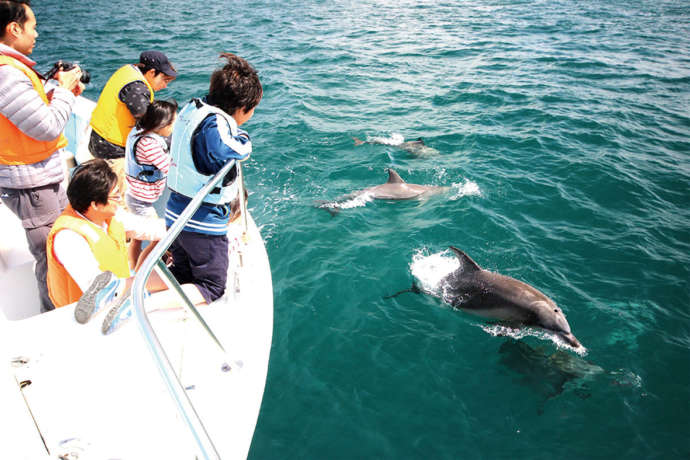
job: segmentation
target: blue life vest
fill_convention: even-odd
[[[135,127],[130,132],[126,140],[125,155],[125,171],[127,175],[142,182],[151,183],[157,182],[165,178],[162,171],[152,164],[141,164],[136,157],[136,146],[139,140],[144,137],[148,137],[153,139],[159,143],[163,149],[167,151],[167,143],[164,137],[152,132],[142,135],[140,130]]]
[[[198,99],[194,99],[183,107],[178,116],[172,137],[171,152],[172,160],[168,175],[167,184],[171,190],[192,199],[200,189],[209,181],[211,177],[198,172],[194,164],[192,152],[192,137],[198,126],[209,114],[216,114],[227,121],[232,135],[236,136],[238,132],[237,124],[234,119],[219,108],[207,104]],[[230,184],[218,186],[204,198],[204,203],[221,204],[226,204],[232,201],[238,194],[238,182],[234,179]]]

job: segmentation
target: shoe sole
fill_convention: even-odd
[[[116,300],[112,308],[109,310],[104,319],[101,330],[104,335],[112,333],[118,327],[112,328],[113,324],[119,313],[121,308],[125,301],[129,296],[130,292],[128,288],[117,300]],[[134,308],[131,305],[130,308]],[[115,323],[117,326],[118,322]]]
[[[83,324],[89,321],[94,311],[96,304],[95,306],[96,295],[111,281],[113,276],[112,272],[107,271],[98,275],[89,287],[86,292],[83,293],[75,308],[75,318],[78,323]]]

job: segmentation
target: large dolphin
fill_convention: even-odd
[[[394,142],[388,139],[374,138],[364,141],[354,137],[354,142],[356,146],[364,144],[377,144],[390,145],[408,152],[416,156],[422,157],[438,155],[440,152],[433,148],[426,145],[421,137],[411,141],[406,141],[402,142],[402,137],[399,142]]]
[[[347,202],[362,197],[368,200],[372,199],[395,200],[406,200],[418,198],[422,198],[446,191],[451,187],[414,184],[405,182],[396,171],[392,169],[388,169],[388,179],[386,183],[366,188],[349,194],[336,200],[335,202],[317,202],[318,207],[327,209],[331,211],[340,207],[339,203]]]
[[[389,176],[387,182],[383,184],[370,187],[355,193],[359,195],[366,194],[376,199],[401,200],[405,200],[442,192],[446,191],[450,187],[414,184],[405,182],[397,172],[392,169],[387,169]]]
[[[575,348],[582,346],[573,334],[563,312],[551,299],[530,285],[510,277],[484,270],[465,253],[456,247],[450,246],[460,262],[460,267],[442,279],[440,283],[443,300],[455,307],[484,317],[538,327],[554,333]]]

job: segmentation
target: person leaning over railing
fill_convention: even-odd
[[[183,107],[173,130],[171,150],[172,164],[168,176],[168,187],[171,193],[166,208],[166,225],[171,226],[177,219],[199,190],[230,161],[247,159],[252,150],[249,135],[238,127],[251,118],[263,94],[262,87],[255,69],[244,59],[229,53],[224,53],[220,56],[227,60],[227,64],[212,73],[208,95],[202,99],[194,99]],[[194,284],[207,304],[219,298],[225,293],[229,261],[228,252],[229,244],[227,236],[230,221],[233,216],[233,201],[239,202],[239,184],[237,164],[222,181],[222,185],[208,195],[170,247],[174,264],[169,268],[180,284],[187,283]]]
[[[36,261],[35,273],[38,284],[42,311],[51,311],[54,307],[49,297],[46,282],[46,238],[53,223],[67,203],[65,191],[61,184],[64,179],[64,168],[61,151],[68,143],[63,133],[77,96],[85,89],[80,80],[82,72],[78,66],[69,71],[58,72],[54,75],[59,85],[46,95],[41,76],[33,69],[35,62],[27,57],[33,50],[38,34],[36,30],[36,19],[28,0],[1,0],[0,5],[0,198],[21,220],[31,252]]]

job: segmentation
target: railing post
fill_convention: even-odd
[[[207,459],[221,458],[192,403],[177,376],[151,325],[144,307],[144,292],[147,281],[156,263],[169,247],[201,204],[206,196],[225,176],[234,165],[239,163],[233,160],[225,165],[194,197],[168,231],[164,239],[160,241],[145,260],[135,277],[132,286],[132,306],[137,322],[165,382],[178,407],[181,415],[191,432],[203,457]],[[202,323],[209,332],[212,338],[222,347],[206,323]],[[244,204],[244,196],[243,187],[240,181],[240,201]],[[194,305],[189,307],[197,318],[201,318]],[[240,167],[236,180],[242,180]],[[242,207],[242,212],[246,213],[246,208]]]

